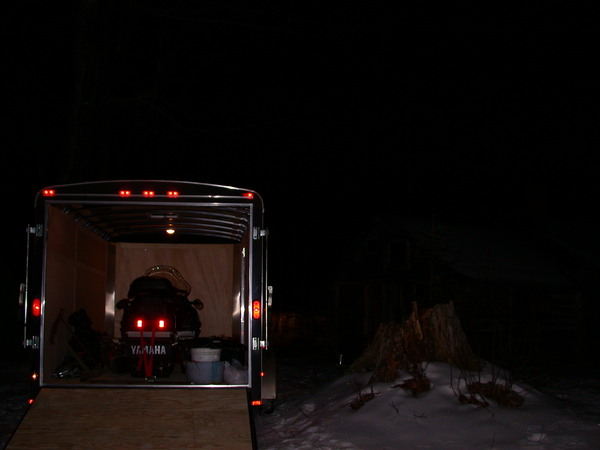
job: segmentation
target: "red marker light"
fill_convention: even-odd
[[[142,328],[143,326],[143,321],[142,319],[138,319],[136,322],[136,327],[138,328]]]
[[[256,300],[253,302],[252,311],[252,315],[253,319],[260,319],[261,315],[261,308],[260,301]]]
[[[42,191],[42,195],[47,197],[54,196],[55,194],[55,190],[51,189],[45,189]]]
[[[254,197],[254,193],[252,192],[246,192],[242,194],[243,197],[249,199],[253,199]]]
[[[167,194],[168,197],[171,198],[177,198],[179,196],[179,192],[177,191],[168,191]]]
[[[161,319],[158,322],[158,327],[162,329],[163,327],[164,329],[166,324],[165,320]]]
[[[39,317],[41,314],[41,301],[39,298],[35,298],[32,303],[32,313],[34,317]]]
[[[260,406],[262,405],[262,401],[260,400],[255,400],[251,402],[251,405],[254,406]]]
[[[155,193],[154,191],[145,190],[144,192],[143,190],[143,196],[146,197],[154,197]]]
[[[131,191],[129,190],[121,190],[119,193],[120,196],[123,197],[130,197],[131,195]]]
[[[29,405],[33,404],[34,400],[35,399],[29,399],[28,402]]]

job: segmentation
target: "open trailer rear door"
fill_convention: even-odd
[[[158,448],[162,449],[205,448],[250,449],[256,447],[252,429],[246,389],[231,389],[137,388],[133,389],[43,388],[8,445],[8,449],[19,449],[45,448],[50,442],[54,448]]]

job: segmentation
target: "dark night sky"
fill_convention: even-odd
[[[584,12],[521,5],[520,10],[423,9],[410,7],[391,11],[370,2],[366,6],[337,8],[290,1],[283,6],[205,2],[106,1],[69,3],[61,6],[33,0],[15,3],[5,19],[6,65],[5,103],[10,111],[8,150],[17,163],[10,166],[17,183],[4,177],[3,186],[20,194],[15,201],[18,219],[6,225],[13,232],[26,224],[34,192],[44,185],[101,179],[134,178],[180,179],[253,188],[264,196],[277,256],[285,260],[291,234],[302,244],[316,234],[327,236],[350,223],[363,222],[381,211],[455,219],[520,223],[565,217],[589,220],[596,216],[598,131],[598,78],[594,70],[596,32]],[[19,253],[21,245],[16,240],[10,252]]]
[[[14,142],[23,181],[34,191],[46,184],[112,178],[173,178],[245,186],[261,191],[276,211],[287,198],[300,192],[319,203],[358,201],[377,205],[394,203],[405,209],[419,208],[490,214],[498,207],[519,215],[522,202],[537,196],[549,208],[565,208],[591,188],[598,138],[596,104],[598,89],[587,48],[595,35],[567,17],[548,18],[545,11],[532,8],[521,12],[453,10],[389,11],[376,6],[342,9],[289,4],[285,7],[239,7],[181,2],[176,6],[163,6],[161,2],[92,2],[61,10],[34,0],[15,7],[9,51],[9,96],[14,109],[8,129],[18,131]]]

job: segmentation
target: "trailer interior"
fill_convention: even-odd
[[[131,282],[152,266],[163,265],[175,268],[192,288],[188,298],[201,300],[204,309],[196,311],[201,322],[200,343],[220,346],[226,365],[240,369],[242,374],[233,382],[210,383],[205,387],[249,386],[251,369],[250,344],[251,275],[249,269],[251,256],[253,203],[240,201],[198,200],[169,199],[174,193],[160,197],[145,193],[139,199],[124,191],[122,201],[109,202],[101,197],[62,196],[46,201],[45,228],[45,251],[42,271],[44,280],[41,351],[40,384],[44,386],[161,386],[172,387],[197,386],[186,374],[184,357],[180,355],[173,371],[164,377],[135,377],[129,369],[120,326],[123,312],[117,308],[119,300],[126,298]],[[79,372],[68,372],[69,364],[81,362],[74,349],[72,315],[83,311],[90,321],[90,328],[98,338],[101,346],[100,361],[86,362]]]

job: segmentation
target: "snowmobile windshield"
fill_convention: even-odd
[[[177,269],[170,266],[162,265],[156,265],[158,266],[153,266],[146,270],[143,276],[160,277],[165,278],[170,281],[174,288],[181,292],[185,293],[186,296],[190,294],[191,288],[190,284],[184,279]]]

